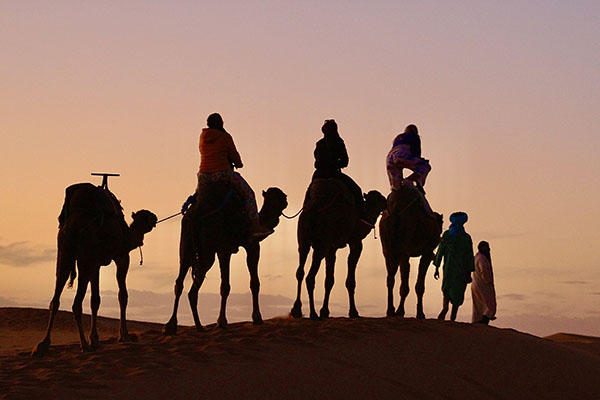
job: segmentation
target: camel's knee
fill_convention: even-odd
[[[351,291],[355,290],[356,286],[356,280],[354,279],[349,278],[347,279],[346,280],[345,285],[348,290]]]
[[[101,299],[99,295],[92,295],[91,300],[91,306],[92,310],[96,310],[97,311],[99,309],[101,301]]]
[[[125,290],[119,290],[118,298],[121,305],[125,305],[125,307],[128,303],[128,292]]]
[[[418,282],[415,286],[415,291],[418,296],[422,296],[424,294],[425,290],[425,286],[424,282],[420,283]]]
[[[250,288],[252,292],[255,292],[260,290],[260,282],[258,278],[255,278],[250,280]]]
[[[334,281],[334,277],[327,277],[325,280],[325,287],[328,291],[332,289],[334,285],[335,279]]]
[[[387,287],[389,288],[393,288],[395,285],[395,277],[392,275],[387,277]]]
[[[174,292],[175,296],[179,297],[182,293],[184,288],[184,283],[182,279],[181,282],[178,278],[175,282],[174,288]]]
[[[188,293],[188,299],[191,304],[195,304],[197,303],[198,295],[198,291],[196,290],[192,287]]]
[[[305,272],[303,268],[298,268],[296,272],[296,278],[299,282],[303,280],[305,275]]]
[[[221,284],[220,291],[221,296],[228,296],[230,292],[231,288],[230,284],[226,283],[228,284]]]
[[[310,291],[314,290],[315,284],[315,276],[311,274],[308,274],[305,281],[306,283],[307,289]]]
[[[400,294],[402,297],[406,297],[410,293],[410,289],[408,285],[402,284],[400,290]]]

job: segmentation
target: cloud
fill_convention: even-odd
[[[16,242],[5,245],[0,245],[0,264],[15,267],[26,267],[37,263],[54,261],[56,258],[56,250],[52,248],[47,248],[36,246],[29,242],[25,241],[23,242]]]
[[[559,283],[571,285],[583,285],[591,283],[586,281],[573,280],[571,281],[560,281]]]

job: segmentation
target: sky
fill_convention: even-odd
[[[220,112],[245,164],[240,172],[255,190],[260,207],[262,190],[276,185],[288,194],[288,216],[299,210],[313,170],[313,151],[324,119],[336,119],[351,160],[345,171],[366,191],[390,192],[384,164],[394,136],[411,123],[418,125],[424,154],[433,166],[425,188],[432,207],[446,217],[459,209],[470,214],[465,227],[476,243],[485,239],[491,244],[498,299],[497,326],[543,335],[567,331],[600,337],[600,251],[597,245],[600,197],[597,131],[600,124],[600,3],[592,1],[413,1],[192,1],[152,2],[0,1],[0,183],[0,306],[47,307],[54,288],[57,222],[66,187],[77,182],[101,183],[91,172],[120,173],[108,185],[121,201],[127,216],[141,208],[152,210],[161,218],[175,213],[195,187],[199,162],[198,137],[209,113]],[[129,318],[160,322],[168,320],[173,300],[172,290],[178,267],[179,217],[162,223],[146,237],[141,267],[137,250],[131,253]],[[295,296],[297,262],[296,221],[283,219],[273,235],[262,242],[260,266],[262,312],[266,318],[288,314]],[[367,236],[357,272],[357,307],[362,316],[381,317],[386,309],[386,271],[378,234]],[[249,279],[242,250],[232,261],[232,293],[228,310],[229,321],[250,320]],[[204,323],[215,323],[218,311],[219,273],[215,264],[201,290],[200,315]],[[347,248],[339,252],[331,307],[333,316],[346,316],[348,307],[345,280]],[[101,271],[102,315],[118,316],[115,269],[113,263]],[[442,307],[441,282],[433,279],[433,266],[426,279],[425,313],[434,318]],[[465,303],[459,311],[458,321],[470,322],[471,302],[468,288]],[[322,302],[324,267],[317,277],[316,304]],[[179,312],[180,323],[193,323],[185,300]],[[65,290],[60,308],[70,309],[74,290]],[[414,290],[407,301],[407,317],[415,316]],[[417,260],[412,259],[411,288],[415,287]],[[307,295],[303,292],[304,312],[308,311]]]

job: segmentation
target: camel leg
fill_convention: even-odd
[[[314,302],[314,294],[316,274],[317,274],[320,267],[320,263],[324,257],[322,250],[318,249],[313,249],[313,257],[311,267],[308,274],[306,278],[306,284],[309,297],[310,313],[310,319],[314,320],[318,320],[320,318],[316,312]]]
[[[200,261],[197,267],[197,271],[193,271],[193,283],[188,293],[188,298],[196,329],[198,333],[204,331],[199,316],[197,306],[199,291],[205,279],[207,273],[214,263],[215,255],[214,251],[209,253],[210,254],[204,256]]]
[[[250,287],[252,295],[253,304],[252,319],[254,324],[257,325],[263,324],[262,318],[259,305],[259,300],[260,282],[258,274],[258,266],[260,254],[260,247],[259,243],[253,243],[246,247],[247,256],[246,259],[250,277]]]
[[[388,297],[387,295],[388,302],[386,314],[389,318],[396,315],[394,305],[393,291],[395,283],[395,277],[397,273],[398,269],[398,264],[393,256],[389,254],[385,256],[387,273],[387,287]]]
[[[101,302],[99,290],[99,277],[100,269],[99,267],[92,273],[91,280],[91,296],[90,300],[91,316],[91,326],[89,338],[90,345],[93,350],[99,347],[99,337],[97,331],[97,316],[99,308]]]
[[[119,340],[121,342],[129,342],[138,340],[136,334],[129,334],[126,321],[126,310],[128,303],[128,293],[126,285],[126,277],[128,272],[130,260],[128,255],[127,255],[119,259],[115,260],[116,266],[116,276],[119,290],[118,295],[120,310]]]
[[[400,273],[401,279],[400,294],[401,300],[398,308],[396,311],[396,316],[404,317],[405,313],[405,301],[410,291],[409,285],[410,267],[409,256],[403,256],[400,260]]]
[[[296,272],[297,286],[297,297],[293,306],[291,313],[292,317],[301,319],[302,315],[301,290],[305,272],[304,271],[305,264],[310,250],[310,245],[306,244],[301,244],[298,249],[299,253],[299,264],[298,268]]]
[[[33,349],[32,356],[43,356],[48,352],[51,342],[51,332],[54,320],[59,308],[60,302],[60,297],[67,281],[71,270],[75,267],[75,258],[71,256],[66,257],[59,252],[57,263],[57,270],[54,294],[49,307],[50,314],[46,332],[44,337],[41,342],[37,344],[36,348]]]
[[[79,266],[79,275],[78,279],[77,290],[72,307],[72,311],[76,322],[80,338],[82,352],[90,351],[90,347],[84,333],[82,323],[82,304],[86,293],[89,280],[89,271],[93,268],[88,265],[83,265],[80,261]]]
[[[419,319],[425,319],[425,315],[423,309],[423,297],[425,290],[425,280],[428,268],[435,254],[431,253],[430,254],[422,255],[420,259],[417,280],[416,284],[415,289],[417,296],[417,313],[416,317]]]
[[[179,273],[176,279],[174,287],[174,293],[175,297],[172,316],[169,320],[165,325],[164,330],[164,335],[175,335],[177,331],[177,316],[179,301],[181,296],[183,292],[184,285],[184,281],[190,267],[189,259],[181,259],[180,264]]]
[[[326,267],[325,288],[325,292],[324,299],[322,307],[320,311],[320,318],[329,318],[330,313],[328,305],[330,297],[331,292],[334,285],[334,275],[336,256],[335,250],[333,250],[325,257]]]
[[[361,254],[363,248],[362,241],[354,242],[349,244],[350,250],[348,257],[348,273],[346,281],[346,287],[348,291],[349,299],[349,318],[355,318],[359,317],[358,311],[357,311],[355,303],[356,273],[357,264]]]
[[[230,282],[230,265],[231,253],[224,252],[222,253],[218,253],[219,264],[220,268],[221,280],[220,292],[221,298],[220,311],[219,316],[217,322],[217,327],[222,328],[227,328],[226,308],[227,300],[231,289]]]
[[[443,302],[443,307],[440,313],[437,318],[439,320],[444,320],[447,314],[449,307],[449,299],[448,297],[444,295]]]

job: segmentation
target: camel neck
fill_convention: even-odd
[[[278,225],[281,212],[277,212],[276,210],[272,209],[266,209],[264,206],[259,213],[259,217],[261,224],[268,228],[273,229]]]

